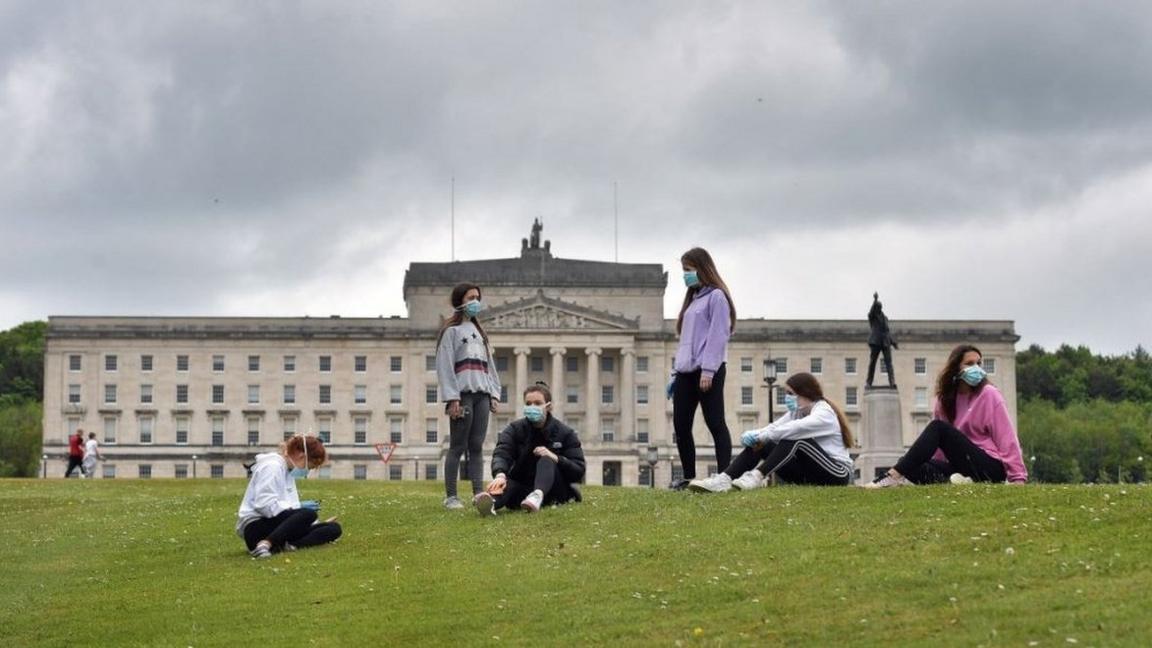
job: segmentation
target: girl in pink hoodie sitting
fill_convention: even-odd
[[[971,481],[1025,483],[1027,476],[1018,439],[1002,395],[988,380],[982,366],[982,353],[975,346],[964,344],[953,349],[937,380],[934,418],[900,460],[883,476],[864,486],[868,488],[881,488],[904,485]]]

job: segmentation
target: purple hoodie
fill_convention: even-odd
[[[726,358],[726,351],[731,329],[730,305],[723,291],[710,286],[705,286],[698,291],[684,313],[679,343],[672,368],[677,373],[690,373],[700,368],[703,375],[710,376],[714,375]]]

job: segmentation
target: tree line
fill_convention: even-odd
[[[1116,357],[1093,354],[1088,347],[1063,345],[1051,353],[1036,344],[1017,354],[1018,419],[1020,440],[1032,480],[1063,483],[1145,481],[1152,455],[1152,356],[1142,347]],[[33,320],[0,333],[0,477],[33,477],[39,472],[42,439],[44,363],[46,322]]]
[[[1145,481],[1152,456],[1152,356],[1140,345],[1131,353],[1114,356],[1096,355],[1088,347],[1063,345],[1051,353],[1035,344],[1017,354],[1017,384],[1019,436],[1032,479],[1039,481],[1067,483],[1112,483],[1120,481]]]
[[[37,474],[41,462],[43,377],[46,322],[34,321],[24,323],[6,331],[0,332],[0,477],[31,477]]]

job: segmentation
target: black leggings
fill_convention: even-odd
[[[481,392],[467,392],[460,395],[460,403],[463,413],[461,418],[449,420],[450,434],[450,445],[445,457],[444,470],[446,496],[453,497],[457,496],[457,483],[461,456],[467,448],[467,468],[469,480],[471,481],[473,494],[479,493],[483,488],[483,444],[486,436],[491,402],[489,394]]]
[[[564,481],[562,474],[555,463],[549,459],[541,457],[536,460],[534,477],[532,484],[516,481],[509,479],[503,493],[497,496],[494,501],[494,508],[499,509],[505,507],[511,508],[516,507],[534,490],[541,490],[544,495],[542,505],[560,504],[578,499],[578,495],[569,483]]]
[[[775,473],[783,481],[794,484],[827,485],[848,485],[851,478],[851,471],[848,466],[832,458],[814,441],[804,439],[781,441],[777,443],[767,442],[760,448],[746,448],[734,459],[724,472],[734,479],[755,468],[765,476]]]
[[[74,469],[79,469],[82,476],[87,476],[87,473],[83,465],[83,458],[69,455],[69,462],[66,469],[65,478],[70,477]]]
[[[288,509],[271,518],[263,518],[250,522],[244,529],[244,540],[249,550],[253,550],[260,541],[267,540],[271,543],[274,552],[281,551],[286,543],[291,544],[298,548],[315,546],[332,542],[342,535],[342,527],[337,522],[316,523],[317,513],[312,509]]]
[[[673,421],[677,447],[685,479],[694,479],[696,475],[696,450],[692,431],[697,405],[701,407],[706,425],[714,440],[717,465],[723,467],[731,463],[732,447],[730,433],[725,420],[723,387],[726,373],[726,365],[722,363],[714,375],[710,389],[702,393],[699,386],[701,370],[676,374],[673,395]]]
[[[989,482],[1003,482],[1006,478],[1006,470],[1002,462],[992,457],[970,441],[961,431],[944,421],[932,420],[905,454],[893,468],[910,481],[917,484],[939,483],[947,480],[951,474],[958,472],[976,481]],[[937,450],[941,450],[947,459],[947,463],[931,459]]]

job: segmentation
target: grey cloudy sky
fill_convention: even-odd
[[[542,217],[555,255],[613,260],[613,181],[619,185],[619,260],[662,263],[671,271],[667,315],[681,299],[678,254],[696,244],[713,251],[743,318],[864,318],[873,289],[880,291],[890,318],[1013,318],[1025,344],[1075,343],[1114,354],[1151,342],[1152,281],[1148,281],[1152,194],[1152,6],[1145,2],[622,2],[53,2],[0,0],[0,328],[54,314],[317,315],[366,316],[404,314],[401,285],[408,262],[448,260],[450,183],[456,177],[457,258],[514,257],[534,217]]]

